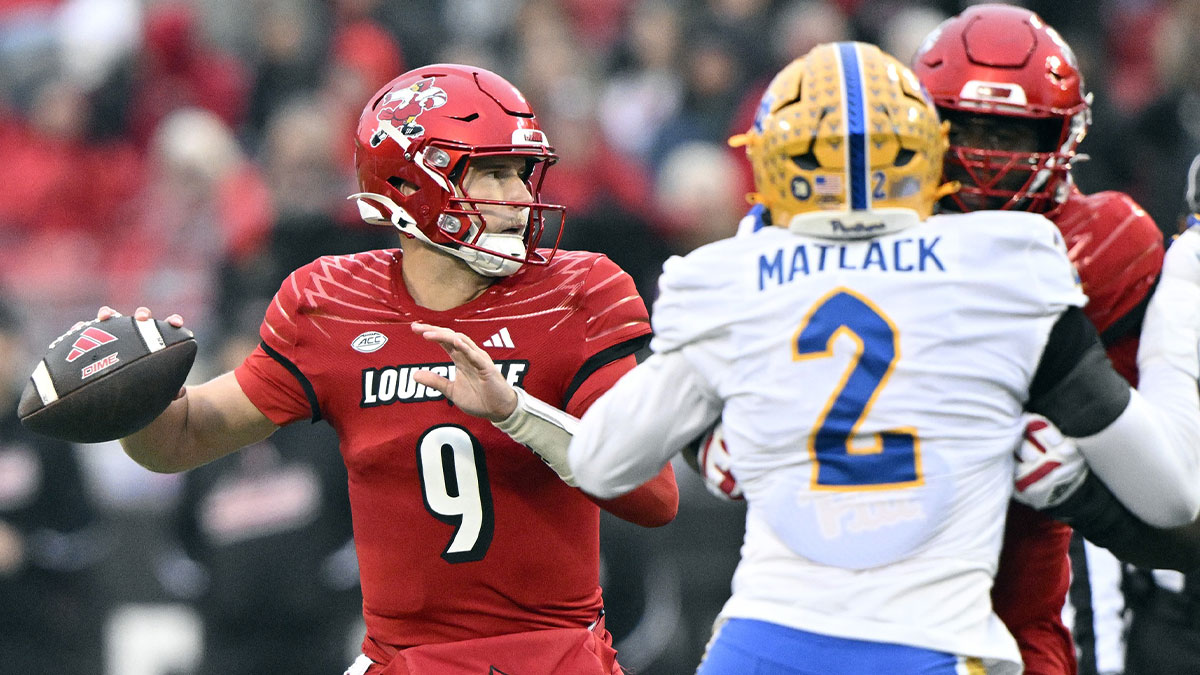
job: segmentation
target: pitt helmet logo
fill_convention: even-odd
[[[381,122],[389,122],[404,136],[410,138],[422,135],[426,129],[415,121],[425,111],[443,106],[449,99],[444,89],[433,85],[435,78],[429,77],[420,80],[406,88],[391,91],[385,94],[376,112],[376,118]],[[371,147],[378,147],[388,135],[382,126],[371,136],[370,143]]]

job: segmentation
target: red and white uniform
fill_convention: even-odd
[[[417,306],[403,285],[399,251],[373,251],[353,255],[324,257],[292,273],[273,300],[261,329],[262,344],[236,371],[237,380],[251,401],[277,425],[321,416],[337,430],[348,476],[367,630],[363,651],[375,663],[386,664],[403,648],[551,629],[588,627],[601,616],[602,603],[598,577],[598,506],[581,492],[564,484],[537,456],[486,421],[461,412],[436,392],[412,382],[411,371],[425,368],[449,375],[452,364],[442,348],[410,331],[412,321],[435,323],[464,333],[484,347],[511,382],[578,417],[635,362],[632,354],[650,339],[647,313],[630,277],[601,254],[560,251],[548,267],[529,266],[495,283],[479,297],[450,311],[434,311]],[[675,488],[669,468],[644,488],[652,497],[636,504],[653,520],[672,517],[675,504],[653,498],[656,486]]]
[[[1083,290],[1090,300],[1083,310],[1102,335],[1115,369],[1135,385],[1137,380],[1136,358],[1141,311],[1161,271],[1164,252],[1162,232],[1140,206],[1124,193],[1109,191],[1085,195],[1073,187],[1066,202],[1050,218],[1063,234],[1069,255],[1080,276]],[[1068,550],[1072,529],[1016,502],[1010,505],[998,572],[992,594],[994,608],[1020,645],[1026,675],[1074,675],[1077,669],[1071,633],[1063,623],[1061,613],[1071,580]]]

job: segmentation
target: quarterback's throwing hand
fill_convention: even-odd
[[[467,414],[488,419],[494,422],[504,420],[512,414],[517,405],[517,397],[513,388],[502,375],[490,356],[465,335],[447,328],[417,322],[413,322],[412,330],[423,337],[440,345],[451,358],[455,366],[455,377],[451,379],[421,369],[413,374],[414,381],[437,390]]]
[[[1026,414],[1024,437],[1016,453],[1015,482],[1014,499],[1036,510],[1042,510],[1058,505],[1075,491],[1088,475],[1088,468],[1074,441],[1067,438],[1048,420],[1038,415]]]

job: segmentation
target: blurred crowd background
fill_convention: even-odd
[[[150,674],[339,673],[356,652],[358,599],[343,468],[328,428],[301,425],[187,476],[157,476],[139,469],[113,444],[74,447],[27,436],[15,422],[15,402],[36,357],[52,339],[105,303],[127,313],[138,305],[183,315],[201,345],[195,381],[236,365],[253,346],[265,305],[288,272],[320,255],[395,246],[395,232],[362,224],[346,195],[355,192],[352,134],[369,94],[407,68],[444,61],[482,65],[504,75],[528,96],[561,160],[548,174],[544,198],[568,205],[563,247],[603,251],[631,273],[649,305],[663,259],[733,233],[749,184],[748,166],[724,139],[748,127],[760,94],[774,72],[821,41],[866,40],[907,61],[928,31],[970,2],[948,0],[0,0],[0,345],[5,421],[0,427],[0,673]],[[1119,189],[1134,195],[1168,234],[1179,226],[1187,166],[1200,141],[1200,0],[1027,0],[1073,46],[1094,99],[1094,123],[1075,174],[1084,191]],[[740,543],[742,508],[710,498],[688,470],[679,471],[683,501],[677,522],[653,532],[605,521],[603,578],[610,620],[625,665],[640,673],[691,673],[727,590]]]

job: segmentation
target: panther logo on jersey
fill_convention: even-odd
[[[422,135],[426,129],[415,121],[425,111],[441,107],[449,101],[445,90],[433,85],[435,78],[427,77],[406,88],[386,93],[383,98],[376,112],[376,118],[381,122],[392,122],[398,131],[406,137],[411,138]],[[372,147],[378,147],[387,136],[387,132],[381,127],[371,136],[370,143]]]

